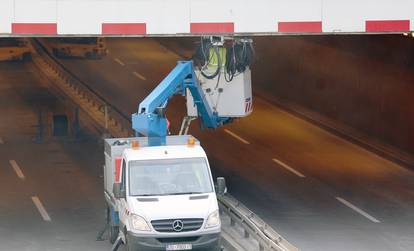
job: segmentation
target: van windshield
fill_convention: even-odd
[[[205,158],[187,158],[185,159],[146,160],[144,161],[133,161],[129,162],[129,194],[132,196],[153,196],[170,195],[189,194],[208,193],[213,191],[208,167]]]

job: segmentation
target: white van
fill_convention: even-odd
[[[217,200],[213,181],[207,157],[203,149],[195,138],[187,136],[168,136],[164,146],[148,146],[148,138],[105,139],[105,195],[108,206],[108,221],[110,225],[111,241],[114,242],[119,232],[128,250],[203,250],[216,251],[221,250],[220,239],[221,225]],[[224,191],[224,187],[220,186],[220,190]]]

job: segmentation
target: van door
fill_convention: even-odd
[[[127,217],[129,214],[129,210],[127,202],[125,198],[121,198],[119,202],[119,208],[120,226],[122,230],[127,221]],[[127,167],[125,159],[122,160],[121,173],[121,191],[126,191],[126,173]],[[128,195],[126,192],[126,194],[126,198]]]

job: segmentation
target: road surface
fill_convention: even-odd
[[[102,161],[97,164],[97,159],[102,159],[102,151],[92,140],[79,141],[45,138],[43,144],[37,144],[33,141],[37,135],[38,111],[42,109],[43,115],[53,110],[56,100],[47,89],[44,78],[40,77],[30,63],[25,64],[0,62],[0,69],[0,191],[0,250],[20,251],[111,250],[108,242],[95,242],[97,233],[104,225],[104,201],[102,188],[103,184],[101,176]]]

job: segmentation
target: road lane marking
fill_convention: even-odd
[[[10,165],[11,165],[15,172],[18,177],[23,180],[25,179],[25,177],[21,169],[15,160],[9,160]]]
[[[32,196],[31,198],[33,202],[38,210],[44,221],[51,221],[51,219],[43,205],[40,200],[37,196]]]
[[[272,160],[279,165],[283,167],[289,171],[293,173],[299,177],[301,178],[305,178],[306,176],[301,173],[293,168],[289,166],[281,161],[275,158],[272,159]]]
[[[2,138],[0,136],[0,144],[4,144],[4,142]]]
[[[225,132],[238,140],[245,144],[250,144],[250,142],[244,139],[231,131],[227,129],[224,129]]]
[[[363,216],[367,218],[373,222],[376,223],[381,223],[381,222],[366,212],[361,209],[357,207],[351,203],[340,197],[336,197],[336,199],[348,207],[357,212]]]
[[[125,66],[125,62],[124,64],[120,59],[116,58],[114,58],[114,62],[115,61],[122,66]]]
[[[146,79],[144,76],[135,71],[133,73],[136,77],[140,78],[140,79],[145,81]]]

